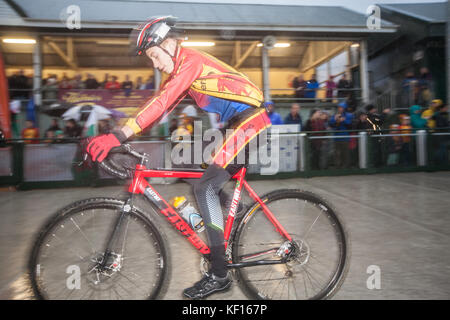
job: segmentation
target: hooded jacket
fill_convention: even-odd
[[[349,135],[349,132],[344,131],[351,129],[353,118],[353,114],[346,112],[347,107],[347,103],[341,103],[337,106],[344,108],[342,115],[345,119],[342,121],[338,123],[335,118],[336,114],[330,118],[329,124],[332,129],[333,130],[340,131],[342,132],[337,132],[333,134],[338,136],[343,135]],[[339,141],[350,141],[350,138],[337,138],[334,140]]]
[[[421,117],[421,111],[420,113],[421,107],[418,105],[412,105],[414,106],[410,107],[410,114],[411,124],[413,128],[418,129],[422,129],[426,127],[427,120]]]

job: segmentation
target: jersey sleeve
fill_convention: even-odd
[[[157,94],[145,103],[141,110],[134,119],[133,117],[127,121],[126,126],[130,127],[134,132],[136,134],[140,132],[147,127],[152,124],[163,115],[165,111],[169,109],[176,101],[192,84],[200,75],[202,71],[202,64],[201,59],[195,56],[184,56],[176,71]]]

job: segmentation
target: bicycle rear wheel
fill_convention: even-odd
[[[157,227],[139,209],[134,208],[123,217],[121,229],[109,254],[105,254],[106,246],[125,202],[117,199],[103,198],[94,198],[77,202],[58,211],[44,226],[36,239],[29,261],[29,274],[34,293],[38,298],[63,300],[70,299],[109,299],[156,299],[163,290],[168,271],[168,254],[163,237]]]
[[[281,299],[285,300],[324,299],[331,297],[341,285],[345,277],[348,251],[345,231],[334,210],[323,200],[311,193],[299,190],[278,190],[260,197],[291,237],[292,241],[283,238],[266,216],[257,202],[246,213],[237,228],[233,243],[233,263],[253,262],[259,260],[272,260],[279,261],[284,258],[286,263],[276,264],[269,264],[246,267],[236,268],[236,274],[240,286],[246,295],[252,299]]]

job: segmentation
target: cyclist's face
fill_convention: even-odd
[[[153,66],[162,72],[168,73],[168,74],[172,73],[172,72],[174,68],[174,64],[170,56],[160,48],[155,46],[148,49],[147,48],[146,54],[152,61],[153,62]]]

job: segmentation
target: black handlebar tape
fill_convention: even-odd
[[[106,171],[112,175],[117,177],[121,179],[126,179],[131,178],[131,174],[129,170],[124,169],[123,167],[107,157],[104,161],[100,163],[100,166]],[[143,160],[147,159],[148,160],[145,154],[142,154],[132,149],[132,147],[128,144],[124,144],[120,146],[115,147],[110,150],[109,154],[126,154],[134,157],[138,159]]]
[[[126,179],[130,178],[130,174],[125,170],[122,170],[118,168],[114,168],[111,160],[105,160],[99,164],[99,166],[112,175],[121,179]]]
[[[114,154],[120,153],[123,154],[129,153],[128,150],[127,150],[125,145],[119,145],[121,146],[111,148],[111,151],[110,149],[109,153]]]

